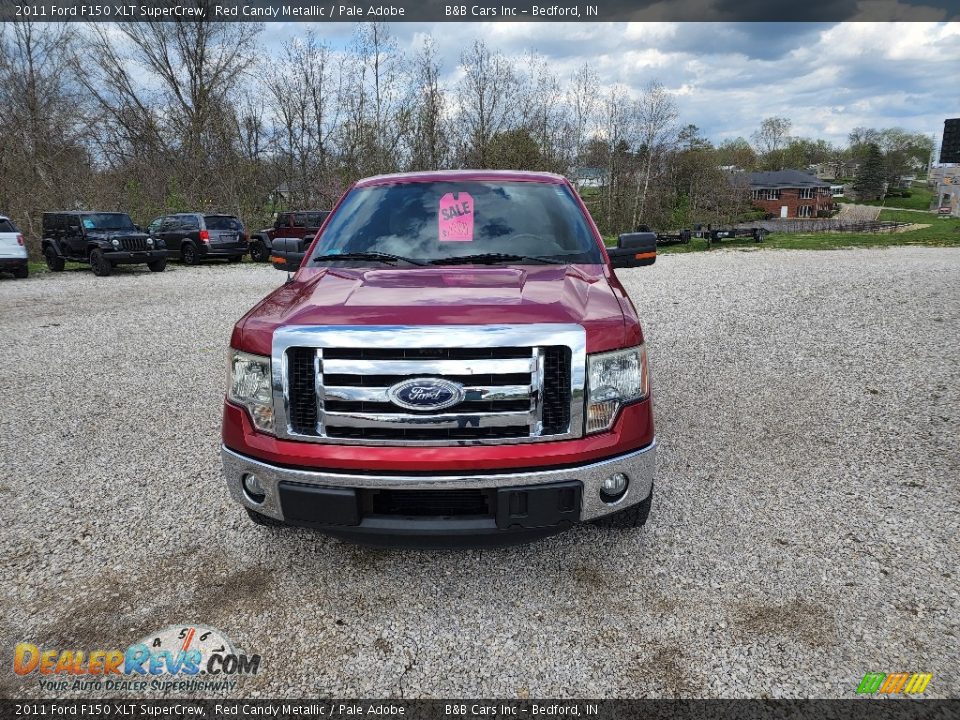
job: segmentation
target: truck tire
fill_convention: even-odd
[[[111,275],[113,266],[100,249],[94,249],[90,255],[90,264],[94,274],[100,277],[105,277]]]
[[[652,507],[653,487],[651,487],[651,492],[645,500],[622,510],[596,519],[592,523],[601,527],[625,529],[638,528],[643,526],[647,521]]]
[[[148,268],[152,272],[162,272],[166,269],[167,261],[166,257],[152,262],[147,263]]]
[[[181,256],[184,264],[193,266],[199,264],[199,256],[195,247],[192,243],[184,243],[181,249]]]
[[[245,507],[245,509],[250,519],[254,524],[265,527],[281,527],[285,525],[282,522],[273,518],[257,512]]]
[[[23,265],[14,270],[14,277],[18,279],[26,279],[29,274],[28,265]]]
[[[249,252],[252,262],[266,262],[269,258],[269,254],[264,243],[260,240],[256,240],[250,244]]]
[[[49,270],[53,272],[62,272],[64,269],[65,263],[64,259],[58,256],[56,251],[52,245],[47,245],[44,251],[44,257]]]

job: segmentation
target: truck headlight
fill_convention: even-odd
[[[618,411],[623,405],[646,398],[649,393],[649,381],[647,357],[644,344],[624,350],[588,355],[588,373],[586,433],[593,433],[609,429],[613,423]]]
[[[230,349],[229,356],[228,400],[247,409],[257,429],[273,434],[274,418],[272,399],[271,358]]]

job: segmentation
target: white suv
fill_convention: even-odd
[[[23,236],[10,219],[0,214],[0,271],[12,272],[16,278],[28,278],[28,256]]]

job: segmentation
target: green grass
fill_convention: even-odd
[[[960,219],[939,217],[921,218],[926,223],[930,223],[930,227],[899,233],[775,233],[768,235],[764,243],[755,243],[752,239],[726,240],[713,244],[713,249],[729,248],[762,250],[773,249],[832,250],[843,248],[908,246],[913,245],[940,247],[960,247]],[[658,246],[657,252],[662,255],[706,251],[709,247],[705,240],[693,239],[687,244],[674,244]],[[886,220],[917,223],[918,219],[917,213],[883,210],[880,220]],[[616,236],[605,236],[604,240],[608,247],[616,246]]]
[[[910,188],[911,197],[887,197],[882,200],[866,201],[861,202],[858,204],[873,206],[929,211],[931,204],[935,198],[932,190],[924,185],[915,185]]]

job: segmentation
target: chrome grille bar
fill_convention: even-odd
[[[520,358],[516,359],[437,360],[340,360],[324,359],[323,370],[324,374],[369,375],[466,375],[530,373],[534,364],[533,359]]]
[[[466,402],[477,401],[520,400],[531,398],[535,395],[532,385],[506,385],[502,386],[464,386]],[[359,402],[390,403],[387,395],[388,387],[329,386],[325,386],[324,391],[324,397],[329,400],[337,400]]]
[[[430,427],[441,429],[507,427],[529,425],[531,417],[529,412],[464,413],[424,415],[393,413],[355,413],[325,412],[326,426],[361,428],[392,429],[400,430],[416,427]]]

